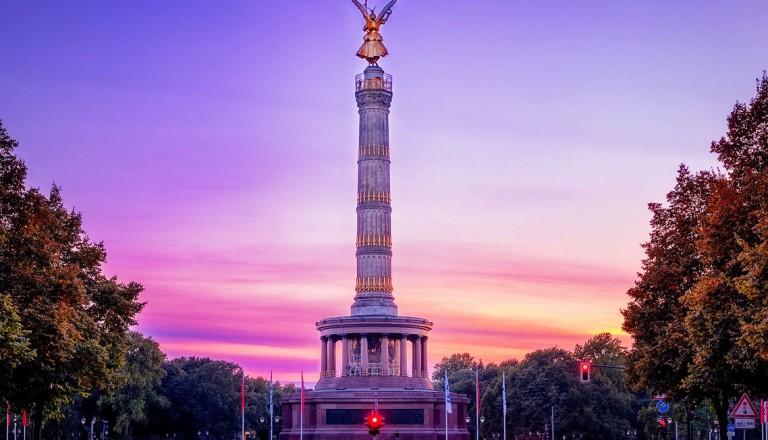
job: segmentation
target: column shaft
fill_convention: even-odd
[[[389,376],[389,364],[388,335],[382,333],[381,338],[381,352],[382,374],[384,376]]]
[[[421,337],[417,336],[414,340],[414,351],[413,349],[414,357],[414,363],[413,367],[414,371],[414,377],[421,377],[422,373],[422,363],[421,354],[422,356],[421,347]]]
[[[369,66],[360,78],[356,88],[356,99],[359,111],[358,174],[356,258],[357,262],[356,293],[351,312],[352,316],[365,315],[378,315],[397,316],[397,310],[392,293],[391,260],[392,254],[389,138],[388,116],[392,97],[391,79],[379,66]]]
[[[363,376],[368,376],[368,342],[367,335],[360,335],[361,357],[361,367]]]
[[[342,358],[340,376],[347,376],[349,369],[349,343],[347,335],[342,335],[342,351],[341,360]]]
[[[321,361],[320,372],[321,378],[325,377],[327,369],[327,337],[321,337]]]
[[[427,377],[427,374],[429,367],[427,359],[427,342],[428,338],[425,336],[421,338],[422,340],[421,360],[422,366],[422,370],[424,374],[424,377]]]
[[[335,342],[332,336],[328,338],[327,350],[328,349],[327,357],[326,357],[328,365],[327,372],[328,377],[335,377]]]
[[[400,339],[400,376],[407,377],[407,337],[403,334]]]

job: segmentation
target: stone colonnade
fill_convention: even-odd
[[[417,377],[428,378],[427,336],[398,334],[344,334],[340,335],[321,336],[321,378],[363,376],[384,376]],[[341,342],[341,356],[340,369],[337,371],[336,342]],[[411,345],[411,363],[408,369],[408,360],[407,347],[409,341]]]

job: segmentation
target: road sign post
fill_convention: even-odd
[[[760,416],[756,408],[751,401],[746,393],[744,393],[734,408],[730,415],[734,419],[756,419]]]

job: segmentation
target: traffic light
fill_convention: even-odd
[[[590,382],[591,374],[591,366],[590,362],[580,362],[579,367],[580,382],[582,383],[586,383]]]
[[[667,421],[662,417],[661,417],[657,419],[657,420],[659,424],[660,428],[665,428],[667,424]]]
[[[376,412],[372,412],[368,417],[367,415],[365,424],[369,429],[369,434],[372,436],[377,436],[383,424],[383,420],[381,416]]]

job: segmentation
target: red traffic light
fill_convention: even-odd
[[[379,430],[383,424],[383,419],[377,412],[373,412],[366,417],[365,425],[369,428],[369,433],[374,436],[379,434]]]
[[[580,382],[584,383],[589,382],[590,382],[591,376],[591,366],[590,362],[580,362],[579,366]]]
[[[660,425],[661,428],[666,427],[667,422],[666,421],[664,418],[660,418],[658,421]]]

